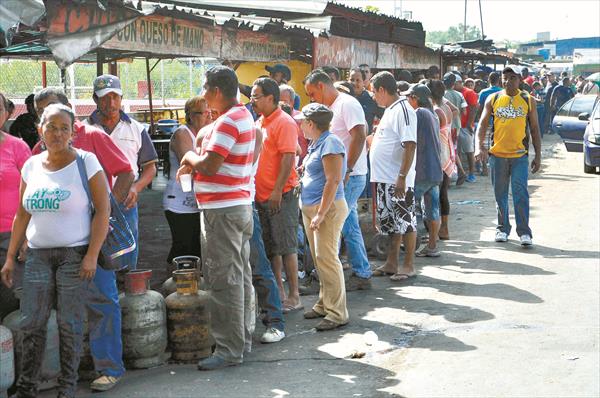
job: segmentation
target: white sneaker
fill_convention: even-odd
[[[506,233],[499,231],[497,231],[495,237],[495,242],[506,242],[508,241],[508,237]]]
[[[525,234],[520,237],[520,241],[522,246],[532,246],[532,240],[531,236]]]
[[[261,343],[273,343],[281,341],[285,336],[284,332],[272,327],[272,328],[267,329],[260,339]]]

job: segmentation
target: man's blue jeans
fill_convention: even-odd
[[[93,281],[89,286],[87,293],[88,328],[89,332],[90,349],[96,371],[103,375],[117,377],[122,376],[125,372],[122,356],[121,316],[115,271],[104,270],[98,265]]]
[[[137,266],[138,257],[139,251],[138,226],[138,208],[137,204],[130,209],[126,209],[122,204],[121,209],[133,233],[135,240],[136,244],[136,248],[132,255],[133,258],[132,263],[128,265],[127,270],[132,271],[136,270]]]
[[[542,139],[546,131],[545,130],[544,122],[545,120],[545,107],[543,106],[537,106],[538,120],[539,128]]]
[[[490,173],[497,206],[497,213],[498,223],[497,230],[505,233],[509,236],[511,229],[509,218],[508,192],[510,183],[512,192],[516,224],[517,224],[517,234],[521,236],[526,234],[532,237],[532,233],[529,227],[529,196],[527,187],[528,181],[529,163],[527,155],[517,158],[501,158],[490,155]]]
[[[365,187],[366,183],[366,175],[350,176],[344,188],[345,199],[349,210],[349,212],[342,229],[342,234],[346,246],[348,259],[355,275],[361,278],[371,278],[372,272],[368,260],[367,254],[362,234],[360,227],[357,209],[357,202]]]
[[[88,326],[91,355],[93,359],[95,370],[103,375],[117,377],[122,376],[125,372],[122,356],[121,321],[121,311],[115,271],[105,270],[98,266],[94,279],[87,293]],[[138,209],[137,205],[130,209],[126,209],[122,204],[121,209],[135,237],[136,245],[134,260],[128,265],[127,270],[135,270],[137,266],[137,260],[139,251],[138,228]]]
[[[280,298],[278,289],[269,259],[267,257],[262,236],[262,230],[257,210],[253,206],[253,234],[250,240],[250,264],[252,271],[252,282],[258,297],[258,303],[261,309],[261,316],[263,324],[267,327],[273,327],[284,332],[284,321],[282,311],[282,304]]]

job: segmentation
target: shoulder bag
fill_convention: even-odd
[[[120,270],[125,268],[132,262],[135,255],[136,243],[133,233],[125,217],[113,195],[109,193],[111,209],[109,221],[109,230],[106,238],[102,246],[98,259],[98,263],[104,270]],[[94,211],[84,159],[78,151],[76,160],[82,184],[88,197],[91,213],[94,214]]]

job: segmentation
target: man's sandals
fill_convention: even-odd
[[[383,276],[390,276],[390,280],[398,282],[399,281],[407,280],[408,279],[414,278],[418,275],[417,274],[416,272],[408,274],[406,273],[398,273],[390,272],[386,270],[382,267],[379,267],[372,271],[372,276],[378,277]]]

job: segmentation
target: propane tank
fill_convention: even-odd
[[[197,271],[197,276],[199,281],[198,285],[202,287],[203,281],[201,274],[201,261],[199,257],[190,255],[188,256],[180,256],[173,258],[172,263],[172,268],[175,270],[185,270],[192,269]],[[162,293],[165,298],[176,291],[176,284],[172,276],[162,284],[161,289]]]
[[[59,336],[56,311],[52,309],[47,325],[47,329],[45,351],[43,354],[43,359],[40,380],[45,381],[54,379],[59,376],[60,370]],[[19,359],[22,354],[20,341],[23,335],[20,332],[20,324],[22,315],[20,310],[16,310],[4,318],[2,324],[9,329],[13,334],[15,362],[15,377],[17,378],[19,374]],[[17,298],[21,299],[21,289],[14,291]]]
[[[209,312],[208,305],[210,296],[207,292],[198,290],[197,274],[195,270],[177,270],[172,273],[176,284],[176,292],[171,294],[166,298],[168,335],[172,352],[172,359],[176,361],[191,362],[210,356],[213,340],[209,333]]]
[[[149,290],[149,281],[152,274],[152,270],[138,270],[128,272],[125,276],[125,293],[120,295],[119,300],[122,312],[122,325],[123,359],[127,368],[141,369],[162,365],[165,360],[165,350],[167,346],[167,327],[165,302],[162,296],[157,292]]]
[[[3,398],[7,396],[7,390],[11,387],[15,380],[14,357],[14,352],[13,348],[14,346],[12,334],[9,328],[0,325],[0,397]]]

